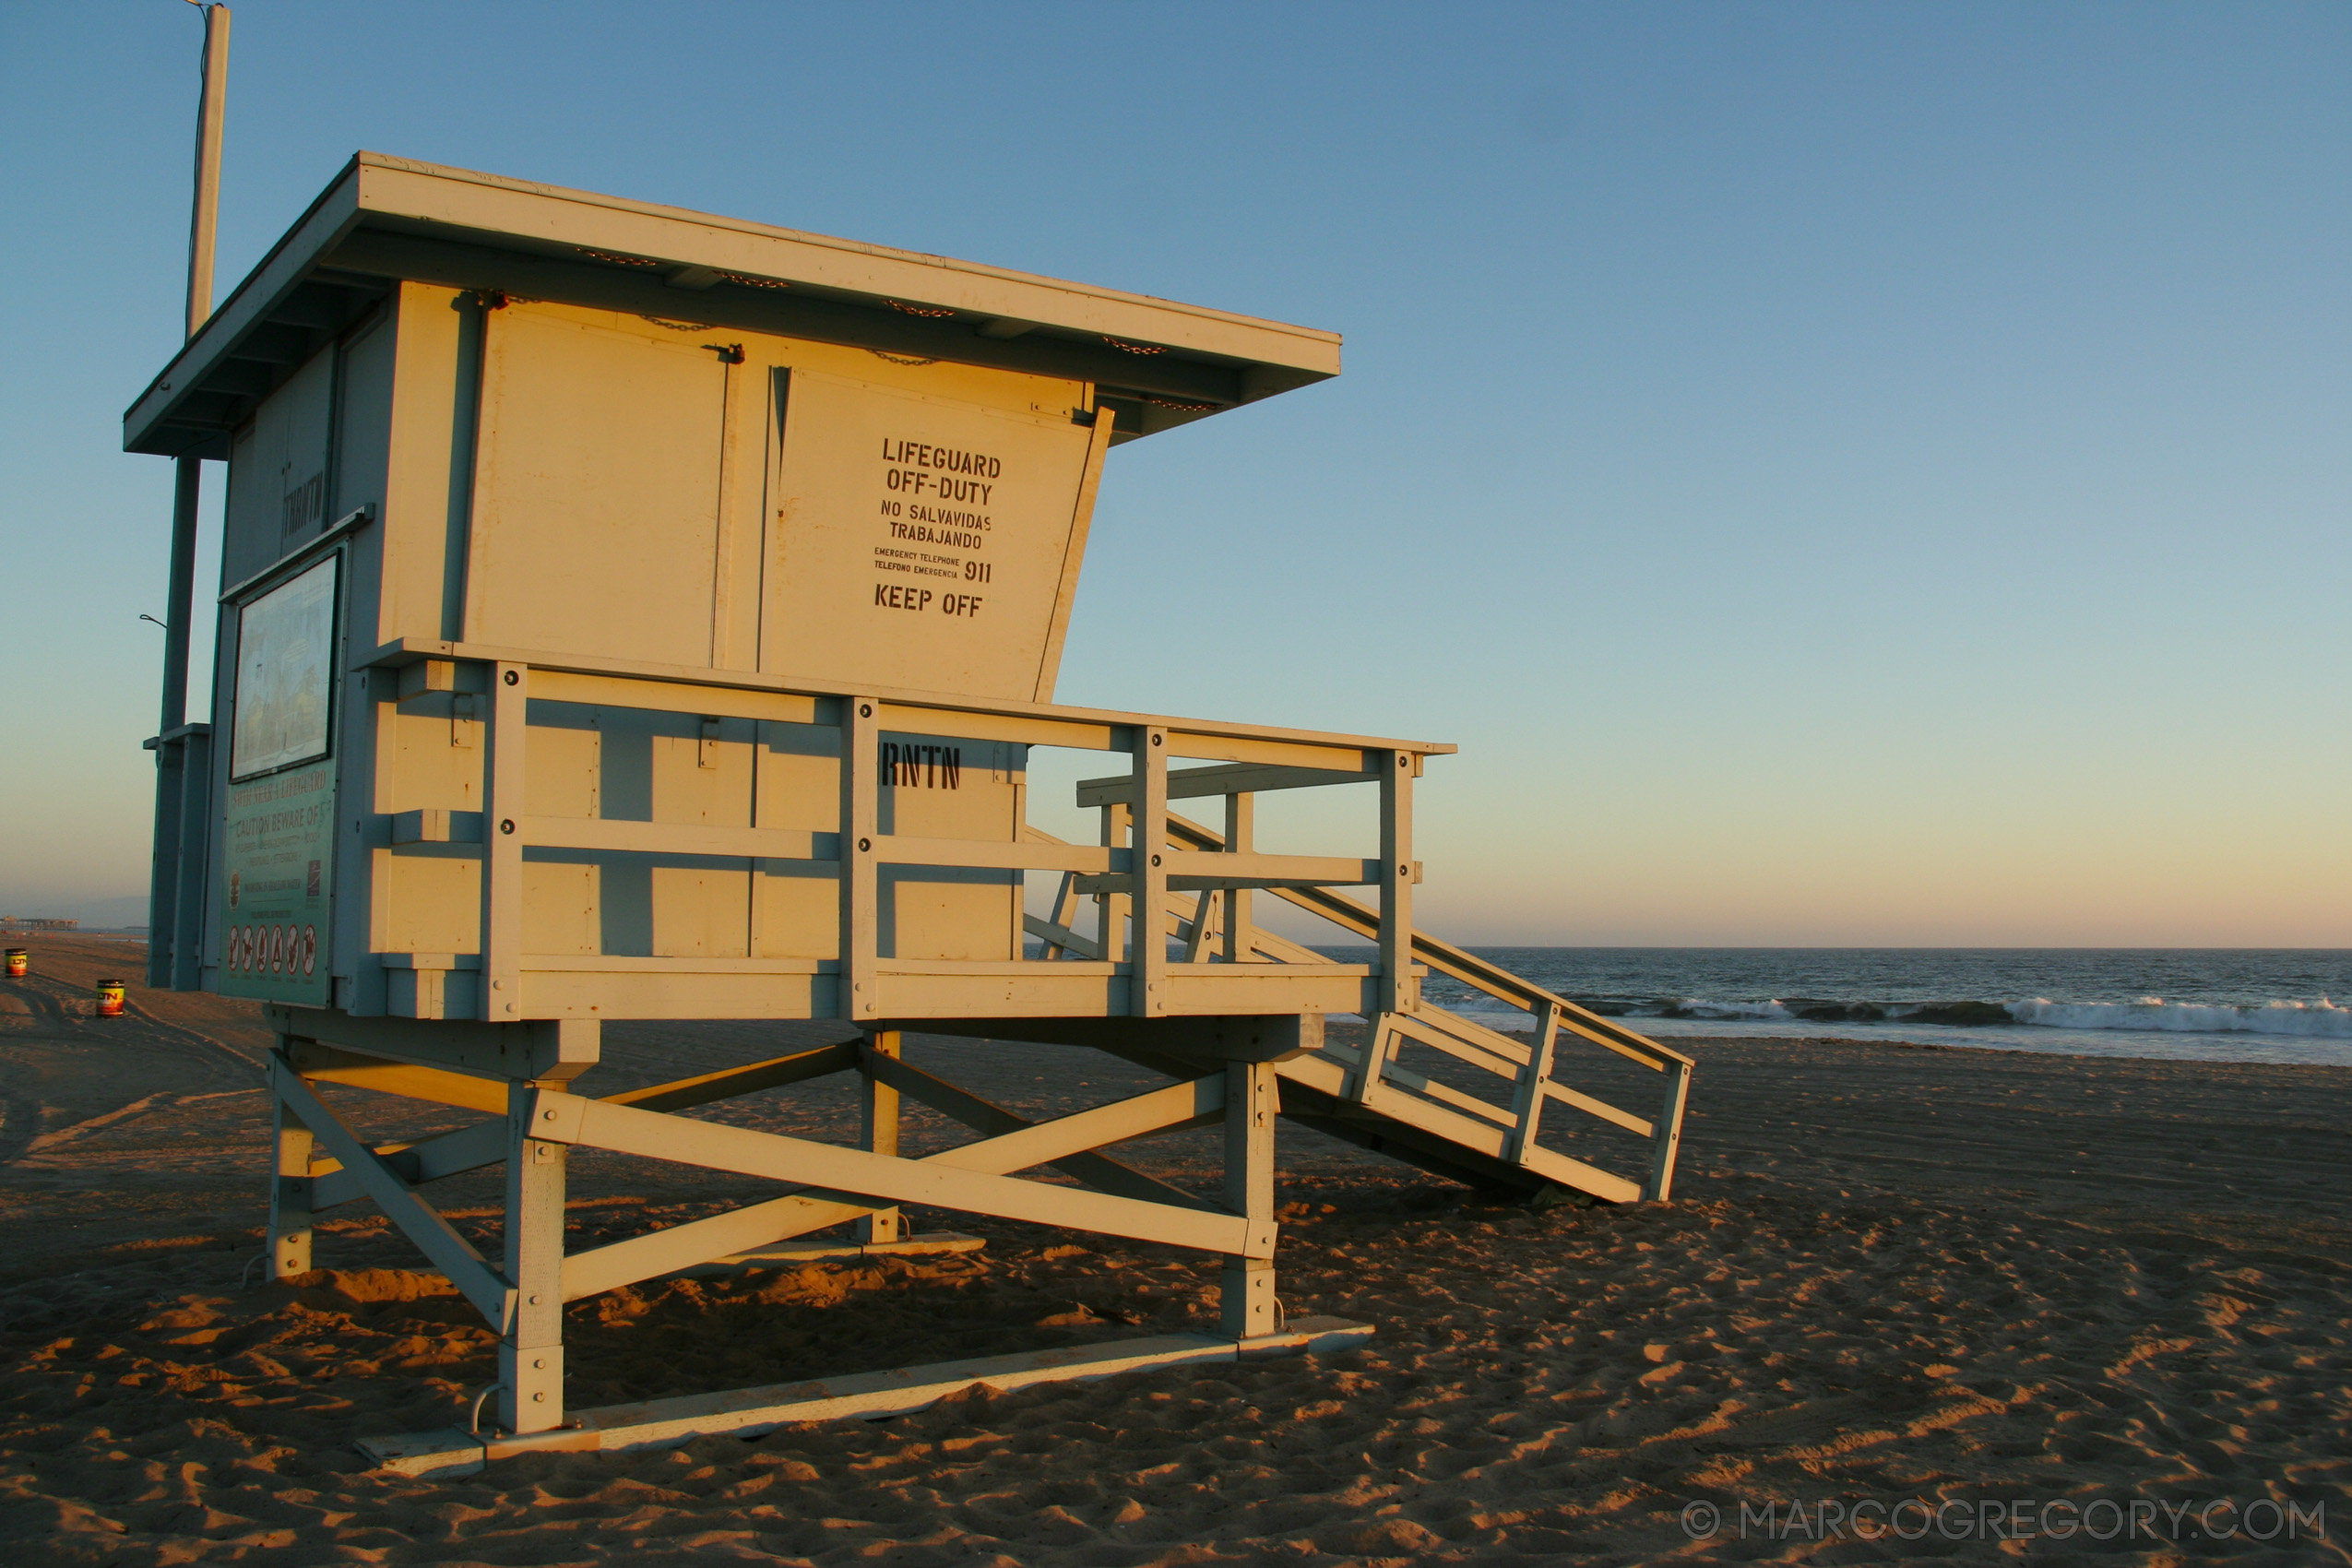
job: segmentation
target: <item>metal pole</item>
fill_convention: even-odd
[[[184,724],[187,702],[188,667],[198,504],[201,485],[201,458],[190,456],[175,459],[172,545],[167,596],[166,639],[159,734],[166,734]]]
[[[206,30],[203,50],[186,296],[186,334],[191,340],[211,315],[216,231],[231,18],[226,5],[204,6]],[[200,457],[185,456],[176,459],[175,488],[166,615],[166,639],[160,731],[168,732],[184,723],[198,502],[201,489]]]
[[[224,120],[231,14],[227,5],[202,5],[205,16],[198,130],[196,142],[186,303],[186,334],[191,339],[211,315],[220,170]]]
[[[187,924],[181,908],[187,791],[196,783],[187,767],[191,753],[185,738],[163,739],[185,725],[196,534],[201,485],[201,457],[189,454],[176,458],[158,741],[152,743],[157,755],[158,788],[150,891],[148,984],[174,985],[195,967],[178,949]],[[205,16],[185,307],[185,337],[192,339],[211,315],[218,203],[231,18],[226,5],[200,5]]]

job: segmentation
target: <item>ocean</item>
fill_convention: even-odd
[[[1832,1036],[2079,1054],[2243,1062],[2352,1063],[2352,949],[1911,949],[1479,947],[1471,950],[1562,995],[1661,1039],[1680,1035]],[[1430,1001],[1500,1027],[1526,1027],[1527,1016],[1437,974],[1424,983]],[[1364,962],[1369,949],[1334,947],[1331,956]]]

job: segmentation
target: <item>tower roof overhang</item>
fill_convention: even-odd
[[[362,151],[359,152],[125,413],[125,449],[137,453],[226,457],[230,434],[288,374],[370,311],[401,280],[547,299],[1091,382],[1127,440],[1336,375],[1341,367],[1338,334],[941,256]]]

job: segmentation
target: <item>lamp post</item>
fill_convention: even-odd
[[[187,798],[194,769],[208,766],[208,748],[193,745],[186,719],[189,651],[202,458],[192,453],[176,457],[159,727],[155,742],[158,778],[150,885],[148,983],[156,986],[194,985],[197,979],[196,954],[181,951],[190,925],[180,907],[198,881],[183,863],[189,849],[202,858],[202,835],[190,846]],[[228,6],[190,0],[201,7],[205,22],[185,303],[185,336],[192,340],[212,313],[214,256],[231,18]]]
[[[211,315],[220,174],[231,19],[227,5],[202,5],[205,25],[185,304],[185,334],[191,340]],[[200,457],[184,456],[176,459],[173,523],[166,618],[167,636],[159,732],[169,732],[184,723],[197,509],[201,485]]]

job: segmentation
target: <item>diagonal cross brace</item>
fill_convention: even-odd
[[[720,1099],[740,1097],[849,1070],[858,1065],[861,1040],[852,1039],[808,1051],[604,1097],[607,1102],[653,1111],[672,1111]]]
[[[1139,1113],[1132,1101],[1122,1101],[1050,1123],[963,1147],[926,1160],[910,1160],[726,1125],[671,1117],[544,1089],[532,1098],[529,1135],[807,1185],[806,1196],[881,1205],[901,1203],[1078,1229],[1216,1253],[1255,1257],[1272,1257],[1277,1227],[1232,1216],[1039,1183],[992,1173],[982,1167],[1003,1160],[1020,1170],[1086,1146],[1073,1140],[1137,1135]],[[1180,1085],[1137,1099],[1160,1100],[1158,1126],[1170,1126],[1196,1115],[1175,1098],[1189,1095],[1195,1108],[1206,1087]]]
[[[341,1077],[315,1073],[310,1075],[397,1094],[450,1080],[494,1095],[501,1119],[409,1145],[378,1146],[375,1151],[411,1186],[505,1161],[507,1152],[503,1084],[422,1068],[401,1067],[402,1078],[336,1068]],[[852,1040],[605,1097],[613,1103],[667,1111],[757,1092],[856,1067],[860,1042]],[[367,1196],[367,1188],[351,1173],[324,1160],[315,1169],[314,1212]],[[443,1092],[426,1096],[447,1103],[475,1105],[475,1099],[459,1099],[442,1085]]]
[[[1221,1122],[1226,1085],[1221,1073],[1194,1079],[1043,1123],[1034,1123],[907,1063],[868,1051],[863,1067],[879,1080],[990,1136],[927,1158],[931,1163],[1001,1174],[1048,1164],[1104,1191],[1149,1202],[1216,1211],[1196,1196],[1094,1151],[1107,1146],[1161,1132],[1178,1131]]]
[[[511,1317],[514,1293],[506,1282],[440,1214],[422,1202],[395,1170],[366,1146],[279,1055],[273,1053],[269,1068],[271,1089],[348,1171],[355,1175],[386,1215],[503,1334]]]
[[[502,1115],[497,1121],[487,1122],[410,1145],[377,1148],[373,1151],[388,1170],[410,1187],[504,1161],[507,1157],[508,1123]],[[339,1160],[339,1168],[315,1176],[312,1203],[314,1213],[372,1194],[362,1175]]]
[[[566,1256],[564,1264],[562,1294],[568,1302],[715,1259],[772,1244],[863,1216],[880,1205],[837,1201],[826,1195],[797,1193],[680,1224]]]
[[[568,1301],[719,1257],[783,1241],[869,1213],[876,1205],[804,1191],[577,1253],[565,1260],[563,1289]],[[922,1162],[1000,1175],[1038,1163],[1053,1164],[1118,1196],[1188,1208],[1207,1209],[1195,1196],[1101,1156],[1076,1154],[1039,1160],[1038,1154],[1123,1135],[1119,1127],[1151,1123],[1148,1131],[1194,1124],[1210,1100],[1222,1106],[1223,1079],[1216,1076],[1080,1114],[1096,1119],[1074,1125],[1076,1117],[1046,1123],[1048,1143],[1038,1137],[995,1136],[930,1157]],[[1039,1126],[892,1058],[873,1052],[872,1058],[901,1090],[988,1132],[1016,1135]],[[1099,1113],[1110,1113],[1120,1125],[1107,1125]]]

